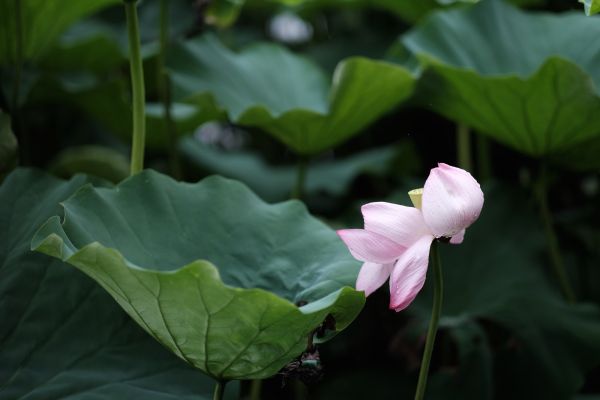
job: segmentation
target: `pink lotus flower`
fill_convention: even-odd
[[[339,230],[338,234],[355,258],[364,262],[357,279],[356,288],[364,292],[368,296],[382,285],[390,277],[390,308],[400,312],[411,303],[424,285],[428,265],[430,246],[434,239],[446,239],[455,244],[459,244],[463,241],[465,230],[479,217],[484,201],[483,194],[477,181],[466,171],[440,162],[437,167],[432,169],[423,189],[411,191],[410,195],[415,207],[408,207],[391,203],[381,202],[368,203],[361,207],[364,220],[364,229],[353,229]]]

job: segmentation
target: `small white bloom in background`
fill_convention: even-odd
[[[277,41],[288,44],[299,44],[307,42],[312,38],[313,32],[313,27],[307,22],[295,14],[289,12],[285,12],[279,14],[272,18],[269,24],[269,31],[271,36]]]

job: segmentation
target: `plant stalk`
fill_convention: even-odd
[[[306,178],[307,168],[308,164],[308,160],[305,156],[301,156],[298,161],[297,170],[297,175],[295,185],[291,195],[292,199],[302,199],[304,193],[304,189]]]
[[[258,379],[255,379],[251,381],[250,390],[250,400],[260,400],[261,398],[262,384],[262,380]]]
[[[567,302],[572,304],[576,302],[576,297],[573,289],[569,281],[568,275],[565,268],[558,243],[558,241],[554,226],[553,218],[548,205],[548,184],[547,167],[543,163],[542,165],[538,184],[535,190],[540,210],[540,216],[545,229],[546,242],[553,270],[562,292]]]
[[[139,25],[137,13],[137,1],[124,1],[127,22],[130,58],[130,67],[132,87],[133,117],[133,134],[130,175],[134,175],[142,171],[144,164],[145,130],[145,92],[143,67],[140,48],[140,40]]]
[[[478,176],[480,181],[484,182],[490,180],[492,177],[492,168],[490,152],[490,142],[488,138],[481,135],[478,135],[476,139],[477,153]]]
[[[459,167],[463,169],[468,171],[472,171],[472,165],[473,167],[471,152],[471,137],[469,127],[463,124],[457,124],[457,155],[458,163]]]
[[[439,253],[439,243],[435,239],[432,244],[430,256],[434,277],[434,289],[432,314],[427,334],[424,352],[421,364],[415,396],[415,400],[422,400],[424,397],[428,375],[429,368],[438,327],[439,319],[441,314],[443,294],[443,278]]]
[[[22,116],[20,106],[21,84],[24,60],[23,49],[23,28],[22,7],[21,0],[14,0],[15,26],[15,55],[12,91],[10,103],[12,124],[13,130],[19,139],[20,159],[24,165],[28,165],[30,160],[30,141],[23,124]]]
[[[216,385],[214,389],[213,398],[213,400],[222,400],[224,395],[225,390],[226,382],[222,381],[217,381]]]
[[[169,38],[169,4],[168,0],[160,0],[160,33],[158,63],[158,85],[159,95],[163,104],[164,117],[163,122],[164,131],[167,137],[167,150],[170,170],[173,177],[177,179],[181,179],[182,175],[179,155],[177,149],[177,141],[175,125],[172,116],[172,103],[170,78],[166,66],[166,55]]]

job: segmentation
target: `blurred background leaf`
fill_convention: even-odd
[[[172,71],[175,98],[198,106],[226,110],[231,120],[241,125],[260,127],[274,136],[300,154],[312,155],[332,147],[360,132],[364,127],[411,95],[414,83],[412,75],[405,69],[388,63],[356,58],[343,61],[336,69],[330,87],[323,72],[311,62],[293,54],[281,47],[259,43],[236,55],[224,47],[214,36],[204,36],[179,46],[171,52],[169,65]]]
[[[586,38],[594,32],[600,33],[600,25],[578,13],[559,15],[528,13],[519,10],[498,0],[487,0],[470,8],[435,14],[401,38],[403,45],[422,61],[427,69],[421,80],[420,92],[423,97],[422,104],[458,122],[463,123],[520,151],[538,157],[560,154],[576,145],[592,140],[600,140],[600,100],[597,90],[600,79],[596,66],[600,64],[600,47],[596,44],[590,45]],[[573,162],[579,166],[600,167],[597,156],[582,161],[580,154]],[[563,164],[568,164],[568,159],[562,159]]]

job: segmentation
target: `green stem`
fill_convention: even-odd
[[[225,390],[226,382],[222,381],[217,381],[216,385],[214,389],[213,398],[213,400],[222,400],[224,395]]]
[[[15,57],[13,82],[11,104],[10,103],[13,129],[19,139],[20,154],[20,158],[23,164],[29,164],[30,158],[29,150],[30,142],[23,124],[22,116],[19,103],[20,97],[23,66],[24,61],[23,50],[23,30],[22,9],[21,0],[15,0],[14,4],[15,22]]]
[[[166,53],[168,45],[169,19],[169,5],[168,0],[160,0],[160,35],[158,61],[158,85],[159,95],[163,103],[164,115],[163,124],[167,139],[167,149],[170,169],[172,176],[180,180],[182,175],[179,155],[177,149],[177,140],[175,127],[172,116],[171,88],[169,75],[166,69]]]
[[[471,144],[471,137],[469,127],[463,124],[457,124],[457,155],[458,163],[459,167],[470,172],[472,169]]]
[[[443,291],[443,279],[440,259],[438,245],[438,241],[433,241],[431,248],[431,260],[434,276],[434,290],[432,314],[427,334],[426,342],[420,370],[417,387],[415,395],[415,400],[422,400],[425,392],[431,358],[433,351],[440,316],[442,307]]]
[[[566,300],[570,303],[576,303],[576,297],[569,281],[568,275],[565,268],[561,254],[556,233],[554,229],[554,225],[552,215],[549,208],[547,195],[548,191],[548,184],[547,169],[544,163],[542,165],[538,184],[535,190],[540,210],[540,216],[544,226],[546,241],[552,266],[562,292]]]
[[[130,67],[132,87],[133,115],[133,141],[132,146],[130,175],[134,175],[143,169],[144,161],[145,131],[145,93],[143,68],[140,47],[140,41],[139,26],[137,14],[137,1],[126,0],[124,4],[126,13],[127,21],[129,43],[130,59]]]
[[[295,199],[302,199],[304,192],[304,187],[306,179],[307,168],[308,164],[308,159],[302,155],[299,159],[297,167],[297,174],[296,181],[291,197]]]
[[[15,50],[15,66],[12,99],[12,105],[14,111],[18,108],[20,92],[21,77],[22,73],[23,55],[23,41],[21,0],[15,0],[15,28],[16,32],[15,39],[16,37]]]
[[[250,400],[260,400],[261,398],[262,384],[262,380],[258,379],[255,379],[251,381],[250,392]]]
[[[490,142],[488,138],[478,134],[476,142],[477,146],[477,161],[479,176],[480,181],[484,182],[489,180],[492,176],[492,169],[490,151]]]
[[[292,381],[293,383],[294,400],[307,400],[309,397],[308,389],[304,383],[300,380],[296,379]]]

